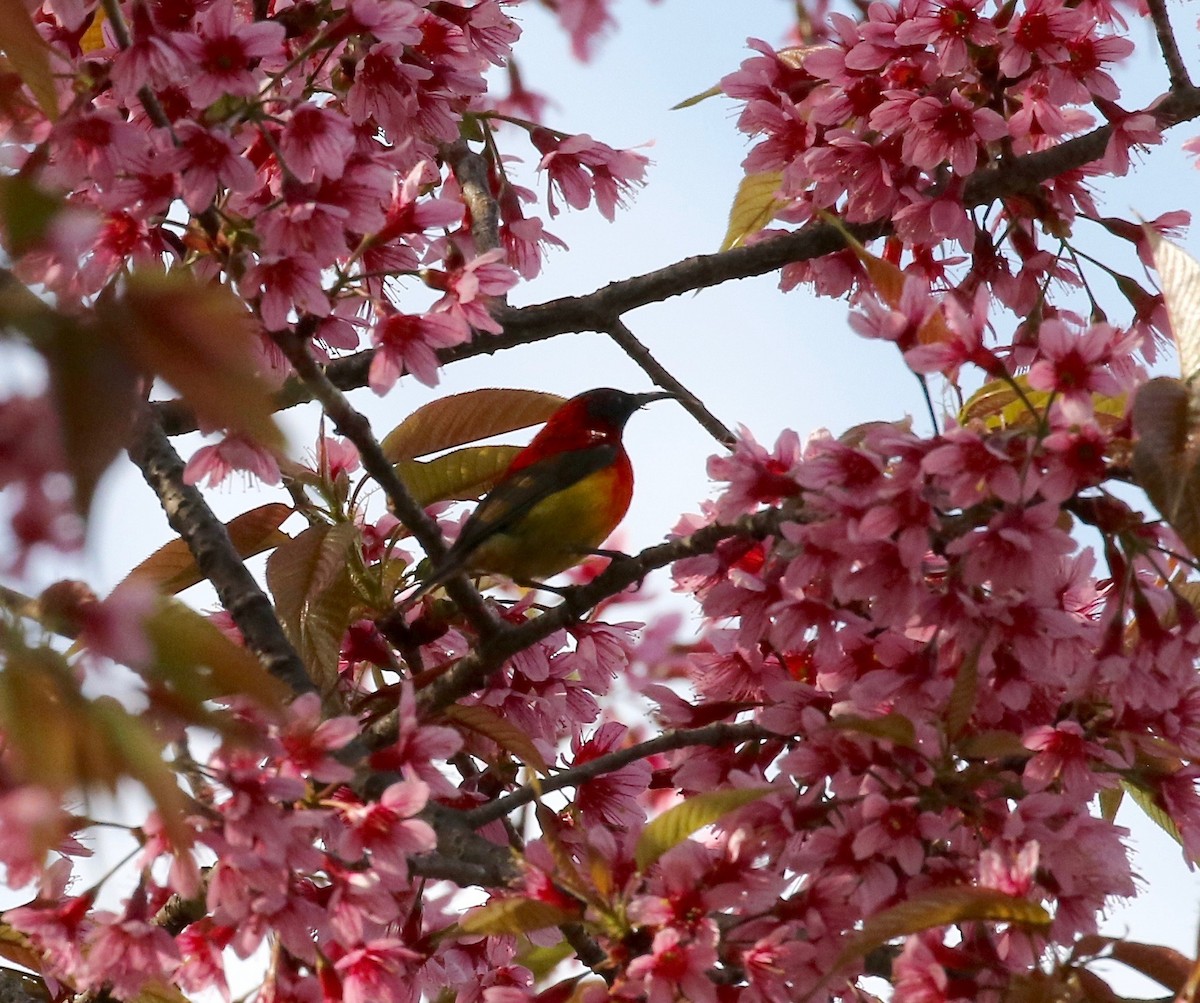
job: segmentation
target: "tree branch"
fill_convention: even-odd
[[[464,201],[471,215],[471,230],[477,253],[481,254],[501,246],[499,227],[500,218],[498,205],[492,195],[488,175],[488,166],[485,158],[472,151],[465,140],[460,139],[453,143],[444,145],[440,151],[442,157],[450,166],[461,189]]]
[[[454,668],[422,690],[418,697],[419,709],[426,714],[433,713],[480,687],[506,659],[569,625],[600,602],[639,582],[652,570],[663,567],[683,558],[710,553],[724,540],[736,537],[761,539],[777,533],[782,523],[807,521],[800,500],[792,499],[782,505],[745,516],[731,524],[716,523],[702,528],[688,536],[648,548],[637,555],[613,560],[605,570],[589,583],[563,590],[563,601],[545,614],[516,626],[506,626],[482,642],[457,663]],[[370,748],[378,748],[395,740],[395,720],[386,720],[366,738]]]
[[[367,418],[351,406],[344,394],[332,384],[321,367],[314,360],[308,348],[307,324],[303,322],[297,331],[273,332],[272,337],[288,357],[299,377],[319,401],[337,430],[357,447],[365,470],[384,490],[397,516],[415,537],[431,560],[437,563],[445,557],[447,549],[437,525],[416,502],[403,484],[373,433]],[[488,605],[464,575],[458,575],[446,582],[447,590],[481,638],[489,637],[499,629],[500,623]]]
[[[793,232],[722,252],[693,256],[646,274],[616,281],[585,295],[565,297],[519,308],[504,308],[494,314],[505,330],[499,335],[478,335],[470,343],[437,352],[441,366],[566,334],[607,331],[610,320],[638,307],[736,279],[768,274],[786,265],[810,260],[845,248],[841,229],[815,222]],[[1028,154],[976,172],[966,180],[964,204],[969,208],[1028,191],[1062,173],[1082,167],[1103,157],[1112,129],[1107,125],[1048,149]],[[1150,109],[1164,129],[1200,117],[1200,90],[1188,84],[1174,91]],[[325,369],[331,383],[342,391],[364,387],[374,351],[369,349],[330,363]],[[197,430],[195,417],[179,400],[154,405],[169,436]],[[890,219],[864,224],[846,224],[843,231],[864,242],[892,233]],[[300,384],[290,383],[276,397],[277,408],[283,409],[312,400],[314,395]]]
[[[283,631],[271,603],[247,569],[232,544],[225,526],[210,509],[199,490],[183,481],[184,465],[148,408],[142,408],[136,420],[128,454],[158,498],[171,527],[186,543],[202,575],[212,583],[220,601],[241,632],[249,649],[257,655],[269,672],[299,694],[317,690],[306,668]]]
[[[1172,91],[1190,90],[1193,86],[1172,29],[1164,0],[1147,0],[1147,7],[1154,25],[1158,41],[1169,75]]]
[[[606,328],[606,332],[635,363],[639,365],[658,386],[673,393],[688,413],[725,448],[731,447],[735,440],[733,433],[710,412],[701,401],[664,367],[654,357],[618,317],[614,317]]]
[[[664,752],[695,746],[717,746],[745,741],[779,737],[753,722],[727,723],[722,722],[697,728],[666,732],[654,738],[602,756],[539,781],[536,787],[529,785],[510,794],[464,813],[463,821],[475,829],[503,817],[550,792],[567,787],[573,787],[636,761]]]

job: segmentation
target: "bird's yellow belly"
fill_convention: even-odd
[[[628,493],[619,491],[618,479],[611,470],[601,470],[535,504],[515,525],[488,538],[473,553],[470,560],[472,570],[502,574],[519,581],[542,580],[577,564],[589,553],[604,543],[624,515],[629,503]]]

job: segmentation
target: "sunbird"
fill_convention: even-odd
[[[604,387],[577,395],[557,409],[530,443],[517,454],[488,494],[481,500],[443,560],[405,602],[405,606],[461,571],[503,575],[522,585],[539,582],[581,562],[609,537],[629,509],[633,486],[633,467],[621,441],[624,428],[633,413],[648,403],[675,396],[665,392],[634,394]]]

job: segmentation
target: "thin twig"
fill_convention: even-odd
[[[1192,84],[1171,25],[1164,0],[1147,0],[1147,8],[1155,28],[1158,41],[1168,72],[1172,90],[1179,91],[1191,89]]]
[[[373,433],[368,419],[353,407],[343,393],[334,386],[312,356],[305,337],[306,325],[299,330],[273,333],[272,337],[288,357],[298,375],[319,401],[338,432],[352,442],[358,450],[364,469],[383,489],[397,516],[414,536],[435,564],[445,557],[447,549],[436,523],[416,502],[403,484]],[[501,623],[465,575],[457,575],[446,583],[447,590],[482,639],[488,637],[500,630]]]
[[[606,332],[622,349],[659,387],[674,394],[688,413],[723,446],[731,447],[735,441],[733,433],[709,411],[701,401],[652,356],[649,351],[619,318],[614,317],[606,327]]]
[[[537,786],[529,785],[501,798],[464,813],[463,820],[467,825],[477,828],[502,817],[536,800],[547,793],[567,787],[573,787],[636,761],[661,753],[694,746],[717,746],[752,740],[779,737],[752,722],[738,723],[717,723],[697,728],[666,732],[654,738],[602,756],[538,781]]]
[[[219,599],[243,635],[248,648],[257,655],[269,672],[299,694],[317,690],[305,666],[283,631],[271,603],[247,569],[230,540],[226,527],[214,514],[198,489],[183,482],[184,464],[147,408],[143,408],[137,417],[128,454],[158,498],[172,529],[186,542],[201,574],[213,584]]]

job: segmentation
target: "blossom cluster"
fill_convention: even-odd
[[[907,270],[933,285],[957,289],[968,301],[979,286],[1020,318],[1033,313],[1048,282],[1081,286],[1081,266],[1058,252],[1071,243],[1078,219],[1087,219],[1136,244],[1141,240],[1137,225],[1100,216],[1088,178],[1128,172],[1132,151],[1161,143],[1162,127],[1151,112],[1127,112],[1117,104],[1121,93],[1111,71],[1133,51],[1119,4],[1106,0],[1073,4],[1050,0],[1003,4],[982,0],[903,0],[869,5],[861,23],[837,12],[812,26],[806,45],[777,51],[765,42],[751,41],[757,53],[720,83],[724,93],[743,104],[738,127],[757,141],[743,164],[748,174],[779,173],[780,220],[801,224],[830,211],[851,224],[890,220],[896,257],[907,254]],[[1096,125],[1095,108],[1111,128],[1103,155],[1085,166],[1063,169],[1020,196],[1001,197],[984,218],[971,210],[982,201],[967,188],[968,178],[1002,174],[1015,158],[1056,147]],[[829,296],[870,285],[849,252],[786,267],[784,285],[807,281]],[[1153,297],[1131,280],[1118,289],[1143,314]]]
[[[1041,438],[972,425],[923,439],[901,425],[882,424],[850,442],[818,434],[805,445],[788,433],[769,451],[745,434],[731,457],[713,459],[710,472],[730,485],[705,516],[685,521],[682,532],[791,499],[802,500],[804,516],[761,544],[735,540],[711,555],[680,561],[674,571],[678,587],[698,596],[711,624],[706,651],[693,657],[689,673],[699,704],[663,703],[671,724],[686,725],[706,705],[753,708],[754,720],[787,743],[758,753],[721,748],[676,759],[670,777],[684,793],[769,783],[788,794],[742,810],[714,843],[684,882],[716,896],[717,879],[746,859],[773,862],[740,879],[763,893],[740,923],[723,922],[722,960],[743,966],[754,999],[789,999],[825,983],[858,919],[932,889],[965,886],[997,889],[1047,906],[1053,922],[1043,933],[982,927],[957,946],[938,930],[911,937],[894,964],[897,999],[996,998],[1011,974],[1045,961],[1049,949],[1093,932],[1106,904],[1135,893],[1124,828],[1088,811],[1097,796],[1128,782],[1170,809],[1189,859],[1200,849],[1200,801],[1191,764],[1200,751],[1200,686],[1194,672],[1200,641],[1195,612],[1167,587],[1176,540],[1116,499],[1096,491],[1097,469],[1077,459],[1119,449],[1119,436],[1092,421],[1053,429]],[[1065,499],[1106,534],[1109,575],[1098,579],[1093,552],[1072,538],[1060,515]],[[683,944],[711,949],[715,933],[665,922]],[[1137,644],[1125,632],[1132,617],[1137,622]],[[755,985],[760,955],[770,961]]]
[[[490,310],[520,278],[537,276],[546,246],[562,243],[544,229],[532,192],[509,179],[499,151],[496,116],[521,125],[549,186],[580,209],[594,199],[606,215],[643,176],[647,158],[582,135],[570,136],[504,114],[516,105],[488,94],[488,73],[510,63],[520,28],[500,1],[360,0],[329,5],[201,0],[125,3],[109,9],[95,0],[39,6],[35,26],[53,52],[56,115],[6,68],[0,133],[5,171],[19,177],[22,193],[45,204],[45,218],[33,225],[13,208],[0,221],[0,233],[20,279],[51,295],[62,311],[77,315],[103,295],[113,295],[130,269],[186,268],[204,279],[228,285],[247,303],[262,342],[254,346],[265,374],[277,377],[280,364],[267,336],[309,317],[315,329],[313,347],[322,357],[374,346],[370,386],[383,394],[406,372],[432,386],[438,379],[437,352],[500,330]],[[477,237],[475,213],[455,172],[462,156],[478,156],[498,217],[493,234]],[[559,13],[577,49],[585,49],[610,21],[604,2],[562,3]],[[259,474],[273,465],[233,441],[223,461]],[[488,138],[479,154],[469,152],[460,139],[464,120]],[[35,542],[53,542],[48,527]]]
[[[486,630],[436,592],[397,602],[413,566],[396,516],[368,517],[351,444],[324,440],[312,467],[290,466],[290,486],[310,526],[295,538],[264,533],[276,606],[319,689],[280,709],[186,685],[149,627],[158,599],[132,585],[103,600],[70,585],[42,594],[40,615],[71,607],[76,651],[64,653],[7,614],[0,686],[0,859],[8,886],[33,896],[2,915],[9,940],[59,998],[83,992],[132,1000],[179,990],[232,997],[231,966],[271,945],[256,1000],[528,1003],[536,999],[732,1003],[864,997],[858,937],[888,908],[968,891],[1008,896],[1045,922],[925,923],[879,942],[896,1001],[1001,1000],[1018,978],[1056,966],[1113,901],[1136,890],[1124,829],[1091,809],[1129,791],[1172,821],[1189,861],[1200,859],[1200,619],[1178,579],[1184,545],[1108,489],[1132,451],[1126,406],[1166,325],[1163,299],[1118,276],[1134,317],[1124,325],[1071,309],[1057,294],[1085,285],[1072,231],[1083,218],[1148,253],[1144,229],[1099,213],[1085,179],[1129,170],[1131,149],[1160,141],[1153,115],[1123,111],[1111,69],[1132,50],[1113,0],[906,0],[871,3],[861,24],[832,13],[813,47],[776,51],[766,44],[722,85],[755,140],[746,170],[779,175],[782,221],[889,222],[882,254],[857,246],[785,269],[784,282],[853,295],[853,330],[894,344],[910,370],[959,383],[984,378],[1001,408],[967,407],[928,436],[893,422],[761,446],[748,431],[709,470],[724,489],[676,534],[772,516],[674,564],[674,582],[703,615],[697,637],[682,641],[669,617],[644,628],[619,617],[636,596],[620,595],[509,656],[449,702],[430,698],[490,643]],[[323,358],[372,346],[365,383],[382,395],[403,375],[436,383],[441,351],[501,330],[492,309],[519,280],[535,278],[552,235],[505,169],[500,123],[521,129],[547,180],[546,213],[594,206],[608,219],[645,174],[643,155],[544,127],[511,57],[519,31],[504,0],[125,0],[45,0],[32,22],[56,55],[55,107],[6,66],[0,69],[4,167],[47,204],[45,225],[21,231],[0,214],[15,272],[67,318],[119,297],[131,269],[183,269],[236,291],[255,321],[263,370],[286,370],[267,335],[299,327]],[[16,571],[33,544],[79,541],[51,394],[0,400],[0,486],[13,501]],[[87,886],[84,837],[95,821],[67,806],[77,787],[139,779],[158,807],[124,829],[135,848],[117,874]],[[1056,146],[1094,125],[1091,107],[1111,126],[1104,155],[976,212],[968,180]],[[235,467],[275,483],[279,461],[236,432],[194,456],[185,480],[217,482]],[[35,705],[86,731],[35,764],[18,715]],[[558,0],[557,13],[582,57],[611,22],[606,0]],[[536,594],[486,600],[494,636],[547,615]],[[118,723],[108,658],[130,666],[145,731]],[[667,839],[653,817],[699,803],[694,826]],[[648,701],[669,741],[656,744],[640,710]],[[495,69],[508,69],[509,97],[488,94]],[[1099,555],[1077,539],[1081,524],[1100,535]],[[228,613],[215,615],[227,638],[244,642]],[[994,315],[997,302],[1020,319],[1005,332]],[[586,583],[603,564],[589,559],[570,579]],[[578,963],[554,985],[549,974],[564,957]],[[1184,222],[1170,213],[1149,225],[1163,233]]]

